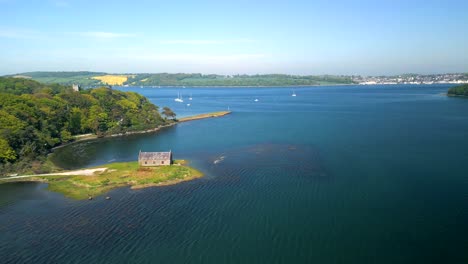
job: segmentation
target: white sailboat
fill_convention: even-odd
[[[256,99],[253,101],[257,102],[260,100]]]
[[[293,92],[291,96],[294,97],[296,97],[296,94],[294,90],[293,91]]]
[[[179,102],[183,102],[182,96],[181,96],[179,92],[178,93],[178,97],[174,99],[174,101]]]
[[[192,100],[192,94],[190,94],[189,100]]]

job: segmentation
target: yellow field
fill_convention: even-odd
[[[126,82],[129,76],[125,75],[105,75],[101,76],[96,76],[91,78],[99,80],[103,83],[110,85],[123,85],[124,82]]]

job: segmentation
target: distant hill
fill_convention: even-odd
[[[101,81],[96,79],[91,78],[95,76],[105,75],[105,73],[99,72],[78,71],[76,72],[30,72],[22,73],[14,75],[10,75],[7,77],[22,78],[29,78],[36,81],[47,84],[55,83],[58,84],[67,85],[78,84],[84,86],[98,86],[102,85]]]
[[[255,75],[234,75],[230,76],[210,74],[210,75],[177,73],[178,74],[162,73],[118,74],[112,74],[100,72],[77,71],[79,72],[30,72],[15,74],[8,77],[23,78],[27,78],[48,84],[52,83],[56,83],[64,85],[78,84],[85,87],[93,87],[103,85],[118,85],[141,86],[279,86],[322,85],[351,84],[355,83],[350,77],[346,76],[323,75],[317,76],[306,76],[279,74]]]

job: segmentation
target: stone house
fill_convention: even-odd
[[[140,150],[138,160],[140,166],[167,166],[172,164],[172,153],[171,151],[167,152],[141,152]]]

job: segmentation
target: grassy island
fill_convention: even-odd
[[[173,165],[169,166],[151,167],[140,167],[137,161],[107,164],[99,167],[104,169],[101,171],[97,171],[90,175],[39,175],[28,178],[24,178],[25,181],[39,181],[49,183],[48,190],[61,193],[67,197],[75,199],[88,199],[88,197],[93,197],[104,194],[110,190],[120,187],[129,186],[134,189],[156,186],[161,186],[170,185],[202,177],[204,175],[199,171],[186,165],[185,160],[176,160]]]
[[[449,89],[447,95],[450,96],[457,96],[468,97],[468,84],[464,84],[462,85],[453,87]]]

